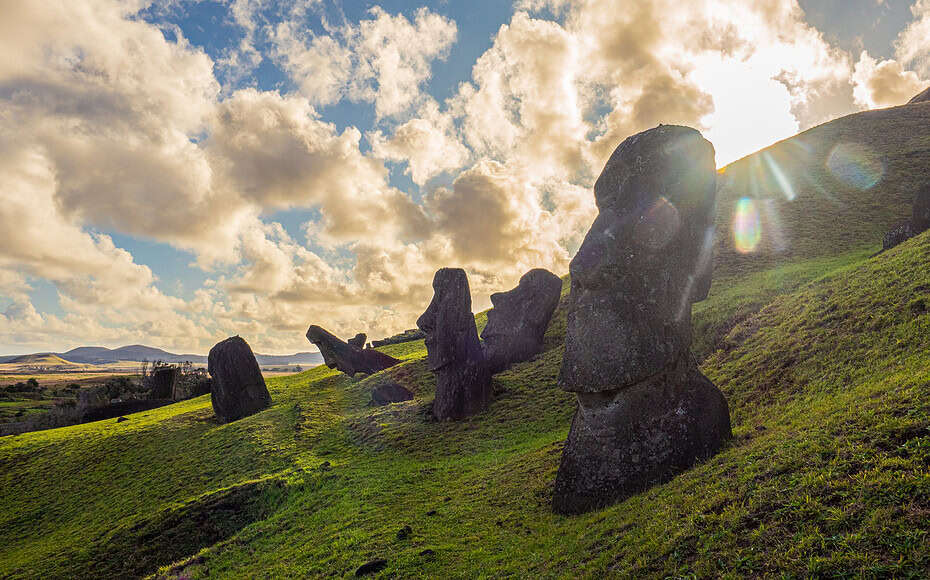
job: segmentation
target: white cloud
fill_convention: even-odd
[[[327,105],[348,97],[351,101],[374,103],[377,118],[394,116],[405,112],[419,101],[421,87],[430,78],[430,68],[433,60],[445,58],[457,35],[456,23],[422,7],[416,11],[412,22],[400,14],[393,16],[376,6],[369,11],[372,17],[355,24],[348,23],[331,29],[330,34],[313,34],[300,19],[287,20],[277,25],[274,35],[279,60],[299,85],[303,94],[315,104]]]
[[[922,81],[915,72],[904,70],[899,62],[893,59],[878,61],[870,56],[867,52],[863,51],[855,67],[853,76],[854,90],[854,95],[857,102],[868,108],[885,107],[904,104],[926,87],[926,82]]]
[[[469,150],[461,143],[452,119],[451,115],[440,113],[436,102],[431,99],[420,110],[418,116],[398,126],[390,138],[386,138],[380,130],[367,134],[368,140],[372,143],[372,155],[389,160],[408,163],[406,171],[416,184],[422,186],[431,178],[443,172],[461,168],[469,158]]]
[[[895,55],[897,60],[901,62],[903,66],[914,70],[923,77],[930,76],[930,39],[930,0],[916,0],[911,8],[914,19],[897,37],[895,43]]]
[[[661,122],[698,126],[715,144],[720,164],[840,113],[901,100],[921,78],[898,63],[920,63],[923,15],[930,0],[915,4],[916,22],[900,36],[896,60],[877,62],[864,52],[856,64],[809,25],[795,0],[719,0],[635,2],[620,10],[610,0],[523,0],[448,102],[439,103],[424,91],[436,63],[448,55],[457,35],[456,23],[423,7],[409,17],[374,7],[361,22],[328,22],[314,1],[270,8],[261,0],[233,0],[230,14],[244,34],[217,64],[174,31],[168,35],[135,15],[141,5],[102,0],[21,3],[0,21],[0,225],[8,233],[0,252],[0,291],[4,296],[0,344],[49,344],[54,341],[143,342],[201,352],[228,333],[243,333],[260,350],[281,352],[309,348],[302,331],[313,322],[346,336],[362,330],[374,337],[410,327],[430,299],[432,273],[442,265],[468,268],[476,310],[488,306],[487,294],[509,288],[528,268],[545,267],[562,274],[596,212],[590,189],[605,159],[625,137]],[[211,278],[186,302],[167,294],[152,272],[100,231],[114,231],[187,249]],[[264,57],[280,64],[299,90],[291,94],[218,85],[213,68],[221,66],[227,80],[246,79]],[[374,127],[336,127],[318,108],[344,100],[374,105]],[[29,300],[32,281],[41,279],[56,285],[63,315],[39,312]],[[296,239],[270,216],[298,207],[319,215],[304,226],[308,239]],[[401,164],[420,191],[403,192],[391,186],[385,160]],[[320,18],[324,33],[312,34],[306,18]],[[268,41],[274,54],[259,53]],[[285,20],[269,23],[270,12]]]

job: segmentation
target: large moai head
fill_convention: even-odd
[[[480,356],[480,348],[474,316],[471,310],[471,301],[470,290],[465,270],[458,268],[442,268],[436,272],[433,282],[434,296],[426,311],[417,319],[417,326],[426,333],[427,358],[430,369],[435,372],[449,365],[462,362]]]
[[[564,389],[577,392],[599,392],[634,384],[669,367],[688,352],[691,340],[691,303],[705,299],[710,285],[716,181],[714,147],[692,128],[662,125],[626,139],[613,153],[595,184],[595,199],[600,212],[570,266],[572,290],[569,297],[566,348],[560,380]]]
[[[509,291],[492,294],[490,298],[493,306],[487,315],[487,323],[480,336],[484,339],[485,354],[492,372],[497,372],[516,362],[527,360],[541,350],[544,336],[549,322],[561,296],[562,282],[559,277],[545,269],[533,269],[522,276],[517,287]]]

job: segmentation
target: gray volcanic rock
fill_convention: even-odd
[[[910,221],[906,221],[897,224],[883,236],[882,250],[888,250],[906,241],[915,235],[914,230]]]
[[[396,382],[388,379],[381,382],[372,389],[371,394],[371,403],[376,406],[381,406],[413,399],[413,394],[408,389]]]
[[[930,228],[930,184],[922,188],[916,193],[912,209],[912,216],[910,220],[896,224],[893,228],[886,233],[883,239],[883,251],[887,250],[898,245]]]
[[[417,322],[418,327],[426,333],[427,360],[430,368],[437,376],[437,386],[432,411],[437,420],[459,419],[485,409],[491,397],[490,374],[485,363],[471,306],[471,299],[467,276],[464,270],[456,268],[442,268],[436,272],[433,282],[434,296],[429,306]]]
[[[713,455],[731,434],[728,406],[722,393],[698,371],[682,361],[675,372],[661,373],[654,378],[623,389],[578,394],[579,402],[565,446],[554,489],[553,508],[557,513],[574,514],[597,509],[626,498],[655,484],[667,481],[699,460]]]
[[[399,360],[372,349],[364,349],[357,346],[343,341],[331,333],[316,325],[311,325],[308,330],[306,335],[309,341],[317,346],[322,354],[325,364],[330,368],[335,368],[352,377],[357,373],[372,374],[397,364]],[[364,344],[365,334],[356,335],[356,341],[360,335]]]
[[[208,371],[212,378],[211,400],[215,414],[224,422],[230,422],[255,413],[271,405],[271,398],[255,357],[248,343],[238,335],[217,343],[210,351],[208,357]]]
[[[497,373],[507,368],[513,363],[527,360],[540,352],[547,327],[560,299],[562,282],[559,277],[545,269],[533,269],[522,276],[517,287],[507,292],[495,293],[490,296],[493,307],[488,313],[487,324],[481,334],[484,344],[484,354],[491,373]]]
[[[566,349],[560,373],[561,388],[578,393],[579,402],[557,477],[552,509],[565,513],[576,513],[612,503],[691,465],[697,459],[714,453],[730,435],[729,412],[723,395],[698,372],[690,356],[692,303],[704,299],[710,287],[716,180],[713,146],[692,128],[662,125],[626,139],[614,152],[595,184],[595,197],[600,212],[570,266],[571,288],[567,303]]]
[[[919,190],[915,197],[912,213],[911,225],[916,235],[930,229],[930,184]]]
[[[355,337],[351,338],[346,341],[348,344],[356,347],[362,349],[364,348],[368,336],[364,333],[358,333]]]

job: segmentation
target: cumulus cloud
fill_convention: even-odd
[[[61,0],[41,4],[21,2],[0,21],[0,226],[9,232],[0,249],[0,344],[41,344],[45,341],[156,342],[160,346],[202,351],[227,334],[242,333],[260,350],[281,352],[310,348],[301,335],[311,321],[346,336],[362,330],[375,337],[410,327],[430,299],[432,274],[442,265],[467,268],[477,310],[488,306],[487,295],[508,288],[529,268],[546,267],[562,275],[596,212],[590,189],[607,156],[626,136],[664,122],[696,125],[715,143],[721,164],[833,116],[902,99],[920,82],[921,32],[930,0],[915,4],[915,22],[900,35],[896,59],[878,62],[863,52],[856,64],[809,25],[795,0],[718,0],[633,2],[620,11],[610,0],[522,0],[448,101],[438,102],[424,91],[434,66],[448,55],[458,33],[456,23],[424,7],[404,16],[374,6],[360,22],[327,20],[315,0],[285,5],[248,0],[230,2],[230,17],[243,36],[215,62],[176,30],[162,30],[138,17],[145,1]],[[101,232],[118,232],[187,250],[210,278],[186,302],[167,294],[153,272]],[[279,65],[296,88],[292,94],[236,86],[266,58]],[[338,126],[325,117],[326,107],[344,100],[375,109],[374,127]],[[48,280],[57,288],[62,315],[39,311],[30,300],[34,280]],[[311,215],[302,238],[273,220],[296,207]],[[417,188],[403,192],[393,185],[385,161],[401,164]]]
[[[854,94],[857,102],[868,108],[885,107],[904,104],[924,88],[926,83],[920,79],[916,73],[912,71],[904,70],[899,62],[893,59],[878,61],[870,56],[867,52],[863,51],[855,67],[853,76]]]
[[[348,23],[331,29],[329,34],[313,34],[298,18],[279,23],[274,33],[278,59],[300,86],[301,92],[316,104],[327,105],[346,97],[354,101],[374,103],[378,118],[399,115],[419,101],[421,85],[429,78],[432,61],[446,57],[456,38],[457,28],[454,22],[423,7],[416,11],[412,22],[400,13],[394,17],[376,5],[370,11],[371,17],[356,24]]]
[[[895,56],[905,67],[913,69],[924,78],[930,76],[930,40],[930,0],[916,0],[910,8],[914,19],[897,37],[895,43]]]
[[[424,104],[417,117],[398,126],[389,139],[380,131],[371,132],[367,136],[375,156],[407,165],[406,172],[417,185],[423,185],[431,178],[441,173],[463,167],[469,156],[469,151],[460,140],[451,115],[440,113],[437,102],[431,99]]]

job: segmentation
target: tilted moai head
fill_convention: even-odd
[[[331,333],[317,325],[310,325],[306,335],[308,340],[319,348],[325,363],[329,368],[336,368],[350,376],[354,376],[358,372],[371,374],[392,366],[401,361],[375,350],[363,348],[365,335],[360,333],[348,342],[343,341]]]
[[[430,370],[437,371],[453,364],[480,357],[480,348],[474,316],[471,310],[471,297],[466,272],[459,268],[442,268],[436,272],[433,282],[434,296],[426,311],[417,319],[417,326],[426,333],[427,358]]]
[[[558,304],[561,294],[562,282],[559,277],[545,269],[533,269],[522,276],[517,287],[509,291],[492,294],[490,298],[493,306],[487,315],[487,323],[481,334],[484,343],[486,356],[493,372],[501,371],[511,363],[526,360],[539,352],[542,347],[543,338],[552,315]]]
[[[572,290],[569,298],[566,347],[560,380],[564,389],[577,392],[597,392],[634,384],[672,365],[689,350],[691,339],[691,303],[705,299],[710,286],[716,180],[713,146],[694,129],[666,124],[628,138],[615,150],[595,184],[595,199],[600,212],[570,266]]]
[[[491,397],[490,376],[483,356],[471,307],[470,292],[466,275],[463,269],[444,268],[437,271],[433,282],[434,296],[427,310],[417,321],[418,327],[426,333],[427,359],[430,369],[438,376],[432,411],[435,418],[439,420],[459,419],[477,412],[486,407]]]

